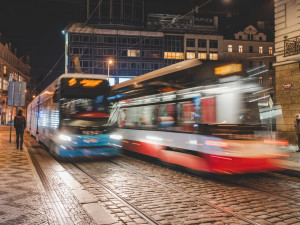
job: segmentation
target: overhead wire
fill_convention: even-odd
[[[52,68],[49,72],[39,83],[32,92],[36,91],[37,87],[39,87],[46,78],[50,75],[53,70],[57,65],[65,54],[65,52],[63,52],[59,59]],[[85,22],[84,21],[83,26],[85,26],[99,7],[101,4],[103,0],[100,0],[99,2],[93,11],[89,16]],[[156,31],[159,32],[165,29],[170,26],[177,21],[175,20],[173,20],[169,23],[158,30]],[[182,19],[196,11],[196,9],[192,9],[192,10],[182,16],[180,16],[177,20],[178,20]],[[209,0],[198,6],[197,5],[197,9],[199,9],[214,0]],[[127,47],[130,48],[131,48],[141,44],[142,40],[139,40],[138,42]],[[87,70],[87,72],[92,70],[96,67],[91,67],[91,68]],[[121,51],[120,52],[121,55],[125,50]],[[78,33],[77,35],[79,35]],[[86,46],[85,47],[86,49]]]
[[[58,64],[65,54],[65,52],[63,52],[58,60],[46,75],[37,85],[33,90],[32,92],[34,93],[37,89],[47,77],[51,74],[54,69]],[[99,0],[99,2],[93,11],[89,16],[84,24],[84,26],[85,26],[96,11],[97,9],[101,4],[103,0]]]

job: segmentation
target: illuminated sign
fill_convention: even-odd
[[[241,72],[242,70],[242,64],[230,64],[228,65],[227,65],[215,68],[215,75],[226,75],[238,72]]]
[[[202,14],[198,13],[196,14],[194,14],[194,25],[211,26],[215,25],[214,24],[214,17],[212,16],[203,16]]]
[[[77,83],[77,82],[76,78],[73,78],[69,80],[69,86],[72,86]]]
[[[102,84],[102,80],[97,80],[85,79],[81,81],[80,80],[80,84],[81,84],[85,87],[93,87],[98,86],[101,82]]]
[[[84,87],[95,87],[99,85],[101,83],[102,83],[103,80],[98,80],[88,79],[84,79],[79,82],[79,85],[80,84]],[[74,86],[79,86],[74,84],[78,84],[77,81],[77,79],[75,78],[73,78],[69,80],[68,83],[68,84],[70,87],[76,85]]]

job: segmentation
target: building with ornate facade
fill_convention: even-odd
[[[18,58],[16,54],[16,50],[12,50],[11,43],[4,43],[0,42],[0,124],[5,124],[9,121],[11,117],[11,106],[7,106],[9,81],[24,81],[29,85],[30,78],[30,74],[29,57],[22,57]],[[16,109],[14,106],[13,112],[13,116],[16,115]],[[1,33],[0,35],[0,41],[1,39]],[[30,99],[27,99],[27,103],[28,101]],[[26,110],[26,108],[23,109]]]
[[[277,121],[277,129],[279,132],[281,137],[289,139],[291,143],[296,143],[295,124],[295,114],[300,113],[300,73],[299,69],[300,53],[300,0],[274,0],[275,11],[275,49],[276,63],[274,64],[275,68],[276,84],[276,94],[277,104],[281,106],[282,113],[281,117]]]

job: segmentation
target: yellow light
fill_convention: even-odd
[[[77,82],[76,78],[73,78],[69,80],[69,86],[72,86],[77,83]]]
[[[110,60],[109,59],[108,64],[112,64],[113,62],[114,61]]]
[[[36,96],[34,95],[31,97],[36,98]]]
[[[102,80],[89,80],[85,79],[81,81],[80,84],[83,84],[84,87],[94,87],[100,84],[101,82],[102,84]]]
[[[228,65],[227,65],[215,68],[215,75],[227,75],[232,73],[241,72],[242,70],[242,64],[230,64]]]

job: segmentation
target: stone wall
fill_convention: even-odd
[[[284,65],[277,66],[275,71],[276,81],[276,104],[281,105],[282,113],[282,117],[276,118],[276,125],[279,137],[280,138],[288,139],[291,144],[296,144],[295,125],[295,114],[300,112],[300,78],[299,63],[292,63]],[[288,89],[284,89],[283,86],[285,84],[292,84],[294,88]]]

